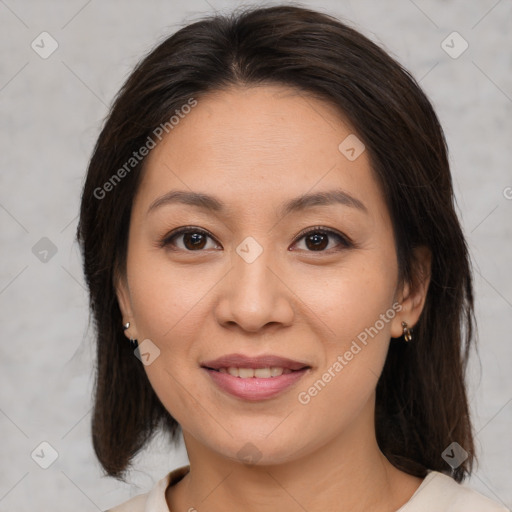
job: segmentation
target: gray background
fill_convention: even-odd
[[[185,451],[165,452],[158,438],[139,458],[128,485],[103,477],[90,442],[90,414],[94,352],[78,248],[74,241],[81,186],[90,153],[111,100],[138,59],[165,36],[203,14],[228,10],[240,2],[218,0],[152,1],[34,1],[0,0],[0,100],[2,135],[0,142],[0,229],[2,251],[0,273],[0,511],[63,510],[100,511],[148,489],[169,470],[187,463]],[[508,0],[455,1],[407,0],[351,2],[328,0],[302,3],[344,18],[399,59],[420,82],[436,108],[448,140],[458,205],[474,262],[480,342],[479,356],[472,359],[469,390],[481,463],[468,485],[512,507],[512,370],[512,295],[511,258],[512,180],[512,109],[511,38],[512,2]],[[41,469],[30,456],[43,440],[49,442],[59,456],[48,469]],[[451,58],[440,45],[455,30],[470,44],[459,58]],[[52,55],[43,60],[30,46],[46,30],[60,45]],[[462,40],[448,39],[452,54],[462,49]],[[37,252],[48,248],[46,236],[58,250],[54,255]]]

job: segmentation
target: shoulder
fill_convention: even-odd
[[[145,507],[149,493],[144,493],[136,496],[121,504],[107,510],[104,512],[144,512]]]
[[[109,509],[103,512],[169,512],[165,496],[167,487],[173,485],[183,478],[190,471],[190,466],[182,466],[170,472],[157,482],[150,492],[140,494],[117,506]]]
[[[465,485],[460,484],[450,477],[442,473],[435,471],[431,471],[417,490],[405,506],[401,508],[399,512],[431,512],[435,506],[436,511],[457,512],[509,512],[508,509],[501,504],[486,497]]]

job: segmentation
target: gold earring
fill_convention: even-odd
[[[138,348],[138,343],[137,339],[134,339],[130,337],[129,341],[132,348],[134,349]],[[126,330],[130,327],[130,322],[125,322],[127,323],[123,324],[123,330],[127,331]]]
[[[407,323],[403,321],[402,322],[403,332],[403,336],[406,342],[410,342],[412,339],[412,329],[409,329]]]

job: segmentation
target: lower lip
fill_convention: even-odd
[[[254,401],[267,399],[275,396],[287,389],[300,380],[308,370],[308,368],[291,372],[277,377],[263,378],[254,377],[245,379],[233,376],[227,373],[223,373],[210,369],[202,368],[206,370],[216,385],[224,391],[242,399]]]

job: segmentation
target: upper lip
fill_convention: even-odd
[[[298,370],[311,367],[309,365],[303,362],[297,361],[282,357],[273,355],[247,356],[240,354],[230,354],[219,357],[219,358],[201,363],[201,366],[217,370],[221,368],[237,367],[240,368],[250,368],[255,369],[269,367],[276,367],[293,370]]]

